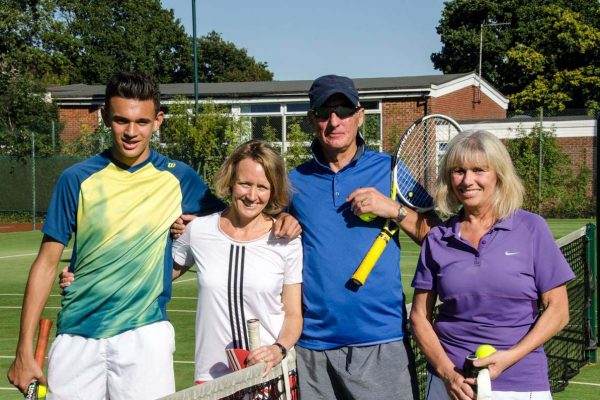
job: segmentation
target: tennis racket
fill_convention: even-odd
[[[441,158],[445,153],[449,141],[461,131],[460,126],[452,118],[438,114],[432,114],[419,119],[410,126],[401,137],[394,153],[391,177],[391,199],[398,199],[419,213],[432,210],[434,206],[432,195],[438,173],[438,165]],[[377,262],[390,240],[399,228],[391,219],[387,219],[381,231],[351,278],[354,283],[359,286],[364,285],[371,271]]]
[[[52,324],[52,321],[48,319],[41,319],[39,323],[38,334],[38,338],[34,357],[39,367],[43,368],[45,356],[49,339],[50,332]],[[38,390],[40,386],[39,382],[36,380],[30,384],[27,390],[25,397],[26,400],[38,400]],[[45,398],[45,395],[42,397]]]

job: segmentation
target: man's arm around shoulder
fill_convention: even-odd
[[[7,374],[9,381],[24,393],[32,379],[38,379],[42,384],[46,384],[46,380],[40,368],[35,362],[33,344],[38,322],[48,299],[56,274],[59,261],[65,245],[44,234],[39,252],[31,267],[23,300],[19,339],[14,360]]]

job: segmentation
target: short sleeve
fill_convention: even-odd
[[[189,223],[184,232],[173,244],[172,253],[173,260],[178,264],[184,266],[190,266],[194,264],[194,260],[193,255],[190,244],[191,240],[191,232],[194,220],[190,223]]]
[[[43,233],[58,241],[66,246],[70,240],[73,233],[76,229],[77,212],[80,186],[77,176],[68,169],[60,177],[54,189],[50,204],[47,211],[47,215],[42,229]]]
[[[535,283],[539,293],[544,293],[569,281],[575,278],[574,273],[557,245],[547,224],[541,217],[537,216],[535,225],[534,236],[534,259]]]
[[[437,285],[436,278],[439,268],[437,264],[434,260],[431,254],[431,242],[433,239],[433,235],[428,234],[422,245],[415,274],[412,281],[411,286],[417,289],[428,290],[437,290]]]
[[[288,251],[287,252],[285,261],[284,278],[284,284],[296,284],[302,282],[303,254],[302,246],[300,237],[297,237],[288,243],[286,247]]]
[[[208,187],[198,175],[188,165],[183,165],[181,169],[180,183],[183,196],[182,203],[182,212],[185,214],[208,215],[218,211],[222,211],[225,207],[225,204],[215,196],[212,193]]]

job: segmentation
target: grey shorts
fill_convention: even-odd
[[[412,350],[402,340],[388,343],[370,346],[354,347],[345,347],[329,350],[310,350],[296,345],[297,352],[298,374],[300,386],[300,395],[302,400],[327,400],[394,399],[409,400],[418,399],[418,395]]]

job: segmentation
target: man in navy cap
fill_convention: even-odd
[[[388,245],[364,286],[354,287],[349,279],[378,234],[386,218],[392,218],[414,240],[419,244],[430,227],[424,218],[390,198],[391,155],[367,149],[359,131],[364,119],[364,108],[360,105],[358,92],[351,78],[327,74],[315,80],[309,90],[310,106],[308,117],[315,130],[316,137],[311,146],[313,158],[289,173],[295,190],[290,211],[302,224],[304,253],[303,292],[304,328],[297,346],[300,388],[303,400],[322,399],[417,399],[412,355],[406,340],[406,317],[400,270],[400,249],[397,237]],[[365,223],[358,215],[370,213],[380,217]]]

